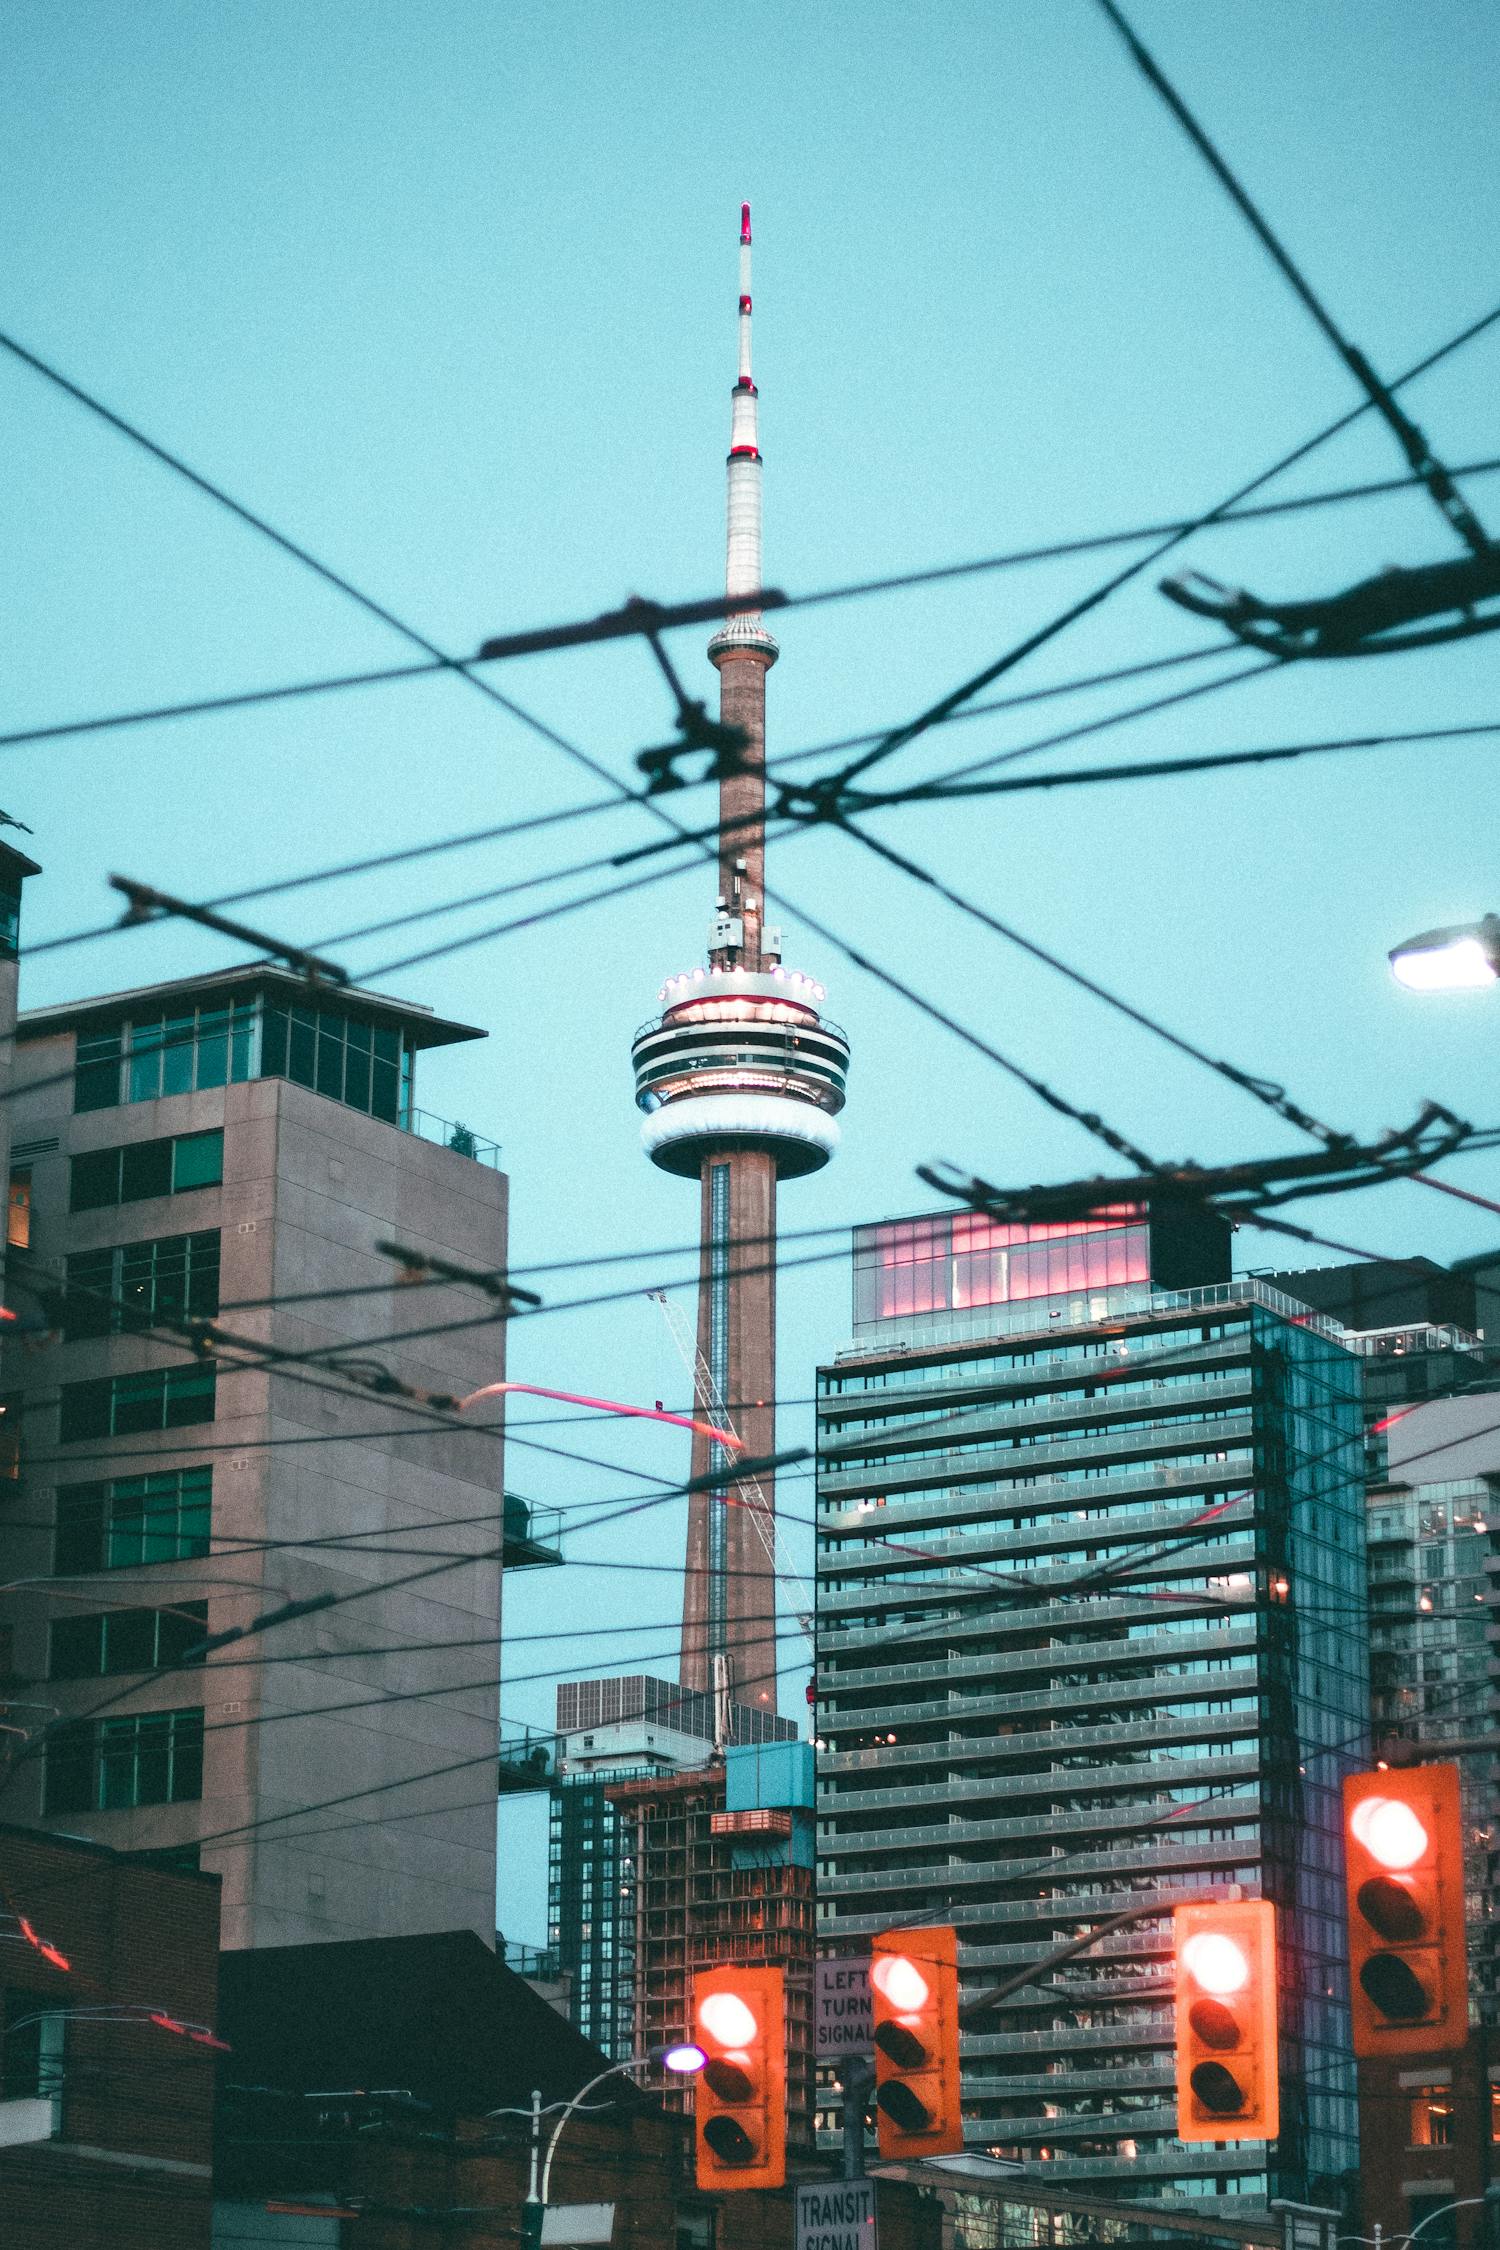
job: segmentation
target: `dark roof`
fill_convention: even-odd
[[[568,2099],[608,2065],[608,2058],[578,2033],[470,1930],[441,1934],[251,1949],[221,1955],[218,2028],[234,2049],[228,2075],[239,2084],[300,2091],[401,2088],[443,2113],[476,2115],[501,2106],[527,2106],[536,2087],[546,2103]],[[616,2079],[622,2101],[638,2100],[624,2079]]]
[[[13,874],[19,873],[23,878],[39,875],[42,871],[41,866],[17,847],[4,840],[0,840],[0,867]]]
[[[411,1045],[419,1048],[458,1043],[488,1036],[481,1028],[438,1017],[425,1005],[352,987],[324,987],[319,995],[311,994],[304,979],[271,963],[254,962],[233,968],[20,1012],[16,1032],[20,1042],[147,1012],[167,1013],[203,998],[211,1003],[252,988],[271,988],[293,1005],[317,1005],[320,997],[331,1008],[400,1027]]]

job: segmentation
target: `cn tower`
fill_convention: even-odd
[[[643,1148],[657,1167],[700,1182],[699,1387],[721,1400],[749,1461],[774,1453],[777,1187],[826,1165],[837,1144],[849,1053],[843,1033],[820,1015],[823,987],[782,963],[782,933],[764,918],[766,676],[780,653],[754,602],[762,583],[762,459],[758,444],[758,393],[752,376],[751,224],[748,203],[741,210],[737,373],[727,471],[727,615],[707,648],[720,679],[720,719],[744,737],[735,765],[719,782],[718,888],[706,964],[669,977],[659,996],[664,1010],[637,1033],[632,1051]],[[778,1670],[773,1488],[767,1472],[736,1482],[733,1453],[701,1434],[693,1440],[692,1481],[705,1480],[690,1498],[680,1677],[685,1688],[727,1691],[736,1702],[775,1711]]]

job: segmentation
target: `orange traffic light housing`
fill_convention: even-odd
[[[1272,2141],[1279,2129],[1275,1908],[1268,1900],[1245,1900],[1182,1906],[1174,1911],[1177,2136],[1182,2142]]]
[[[1350,1775],[1344,1781],[1345,1855],[1354,2051],[1360,2057],[1452,2052],[1464,2046],[1468,2030],[1468,1987],[1460,1781],[1455,1763]]]
[[[875,2052],[877,2131],[880,2154],[887,2158],[931,2156],[958,2152],[964,2147],[960,2096],[957,1947],[956,1929],[944,1926],[889,1931],[873,1939],[870,1978]]]
[[[787,2126],[784,1972],[775,1967],[723,1968],[694,1974],[692,2037],[707,2058],[695,2079],[696,2185],[718,2191],[780,2187],[785,2182]]]

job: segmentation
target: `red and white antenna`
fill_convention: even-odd
[[[738,317],[738,373],[732,396],[732,430],[727,472],[727,525],[726,592],[732,596],[758,594],[762,583],[762,462],[758,444],[758,395],[752,372],[751,224],[749,203],[741,205]],[[758,608],[733,611],[709,648],[750,643],[766,647],[774,661],[775,645],[762,623]]]

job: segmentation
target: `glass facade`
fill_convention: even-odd
[[[215,1414],[216,1370],[212,1365],[189,1364],[61,1385],[59,1441],[64,1444],[161,1430],[211,1421]]]
[[[970,1212],[882,1223],[857,1230],[855,1244],[855,1326],[880,1320],[1005,1303],[1149,1280],[1149,1230],[1136,1207],[1107,1208],[1075,1222],[1030,1225],[999,1222]]]
[[[392,1124],[408,1126],[412,1102],[412,1049],[399,1030],[328,1005],[316,1007],[290,1002],[279,993],[250,991],[215,1005],[188,1007],[177,1015],[157,1014],[78,1035],[74,1110],[89,1111],[263,1077],[283,1077]]]
[[[1373,1716],[1376,1734],[1410,1734],[1432,1744],[1474,1736],[1492,1708],[1489,1646],[1492,1528],[1500,1525],[1500,1476],[1408,1486],[1373,1485],[1368,1494],[1369,1600]],[[1462,1794],[1470,1980],[1477,2014],[1489,2024],[1500,2020],[1500,1961],[1494,1917],[1493,1846],[1494,1789],[1492,1756],[1474,1752],[1458,1756]]]
[[[75,1679],[153,1670],[187,1661],[186,1652],[205,1637],[207,1630],[207,1602],[182,1602],[169,1609],[120,1609],[92,1615],[60,1617],[51,1625],[49,1679]]]
[[[571,1980],[570,2018],[575,2028],[612,2060],[624,2060],[633,2053],[635,1974],[635,1885],[630,1822],[606,1800],[608,1785],[657,1771],[655,1762],[623,1762],[619,1765],[563,1779],[552,1787],[549,1817],[549,1947],[557,1951],[560,1968]]]
[[[1010,1314],[1000,1339],[949,1342],[941,1316],[962,1279],[949,1232],[946,1299],[935,1291],[932,1346],[908,1316],[896,1360],[870,1342],[820,1374],[818,1534],[819,1940],[852,1951],[875,1929],[934,1919],[957,1924],[966,1985],[988,1984],[1148,1894],[1169,1905],[1241,1889],[1277,1903],[1282,1965],[1283,2134],[1276,2147],[1187,2148],[1175,2139],[1169,1920],[1143,1921],[1068,1964],[1052,1985],[1024,1989],[964,2037],[964,2105],[971,2145],[1124,2198],[1226,2194],[1333,2202],[1358,2163],[1355,2091],[1345,1996],[1339,1783],[1363,1759],[1369,1738],[1359,1362],[1332,1326],[1252,1282],[1139,1299],[1116,1319],[1048,1327],[1056,1309],[1039,1303],[1029,1335]],[[857,1277],[856,1288],[895,1286],[895,1259]],[[1039,1247],[1072,1257],[1088,1240],[1077,1235]]]
[[[145,1328],[164,1318],[209,1317],[219,1310],[220,1237],[218,1230],[206,1230],[188,1235],[176,1235],[69,1255],[65,1268],[67,1296],[65,1329],[68,1340]]]
[[[58,1729],[45,1750],[43,1808],[46,1815],[128,1808],[200,1799],[202,1793],[203,1717],[201,1706],[86,1722]]]
[[[172,1471],[63,1486],[58,1491],[54,1566],[59,1575],[205,1557],[211,1548],[212,1468],[205,1465]]]
[[[221,1183],[223,1175],[223,1132],[217,1129],[192,1134],[151,1139],[79,1154],[71,1159],[69,1210],[76,1212],[167,1196]]]

